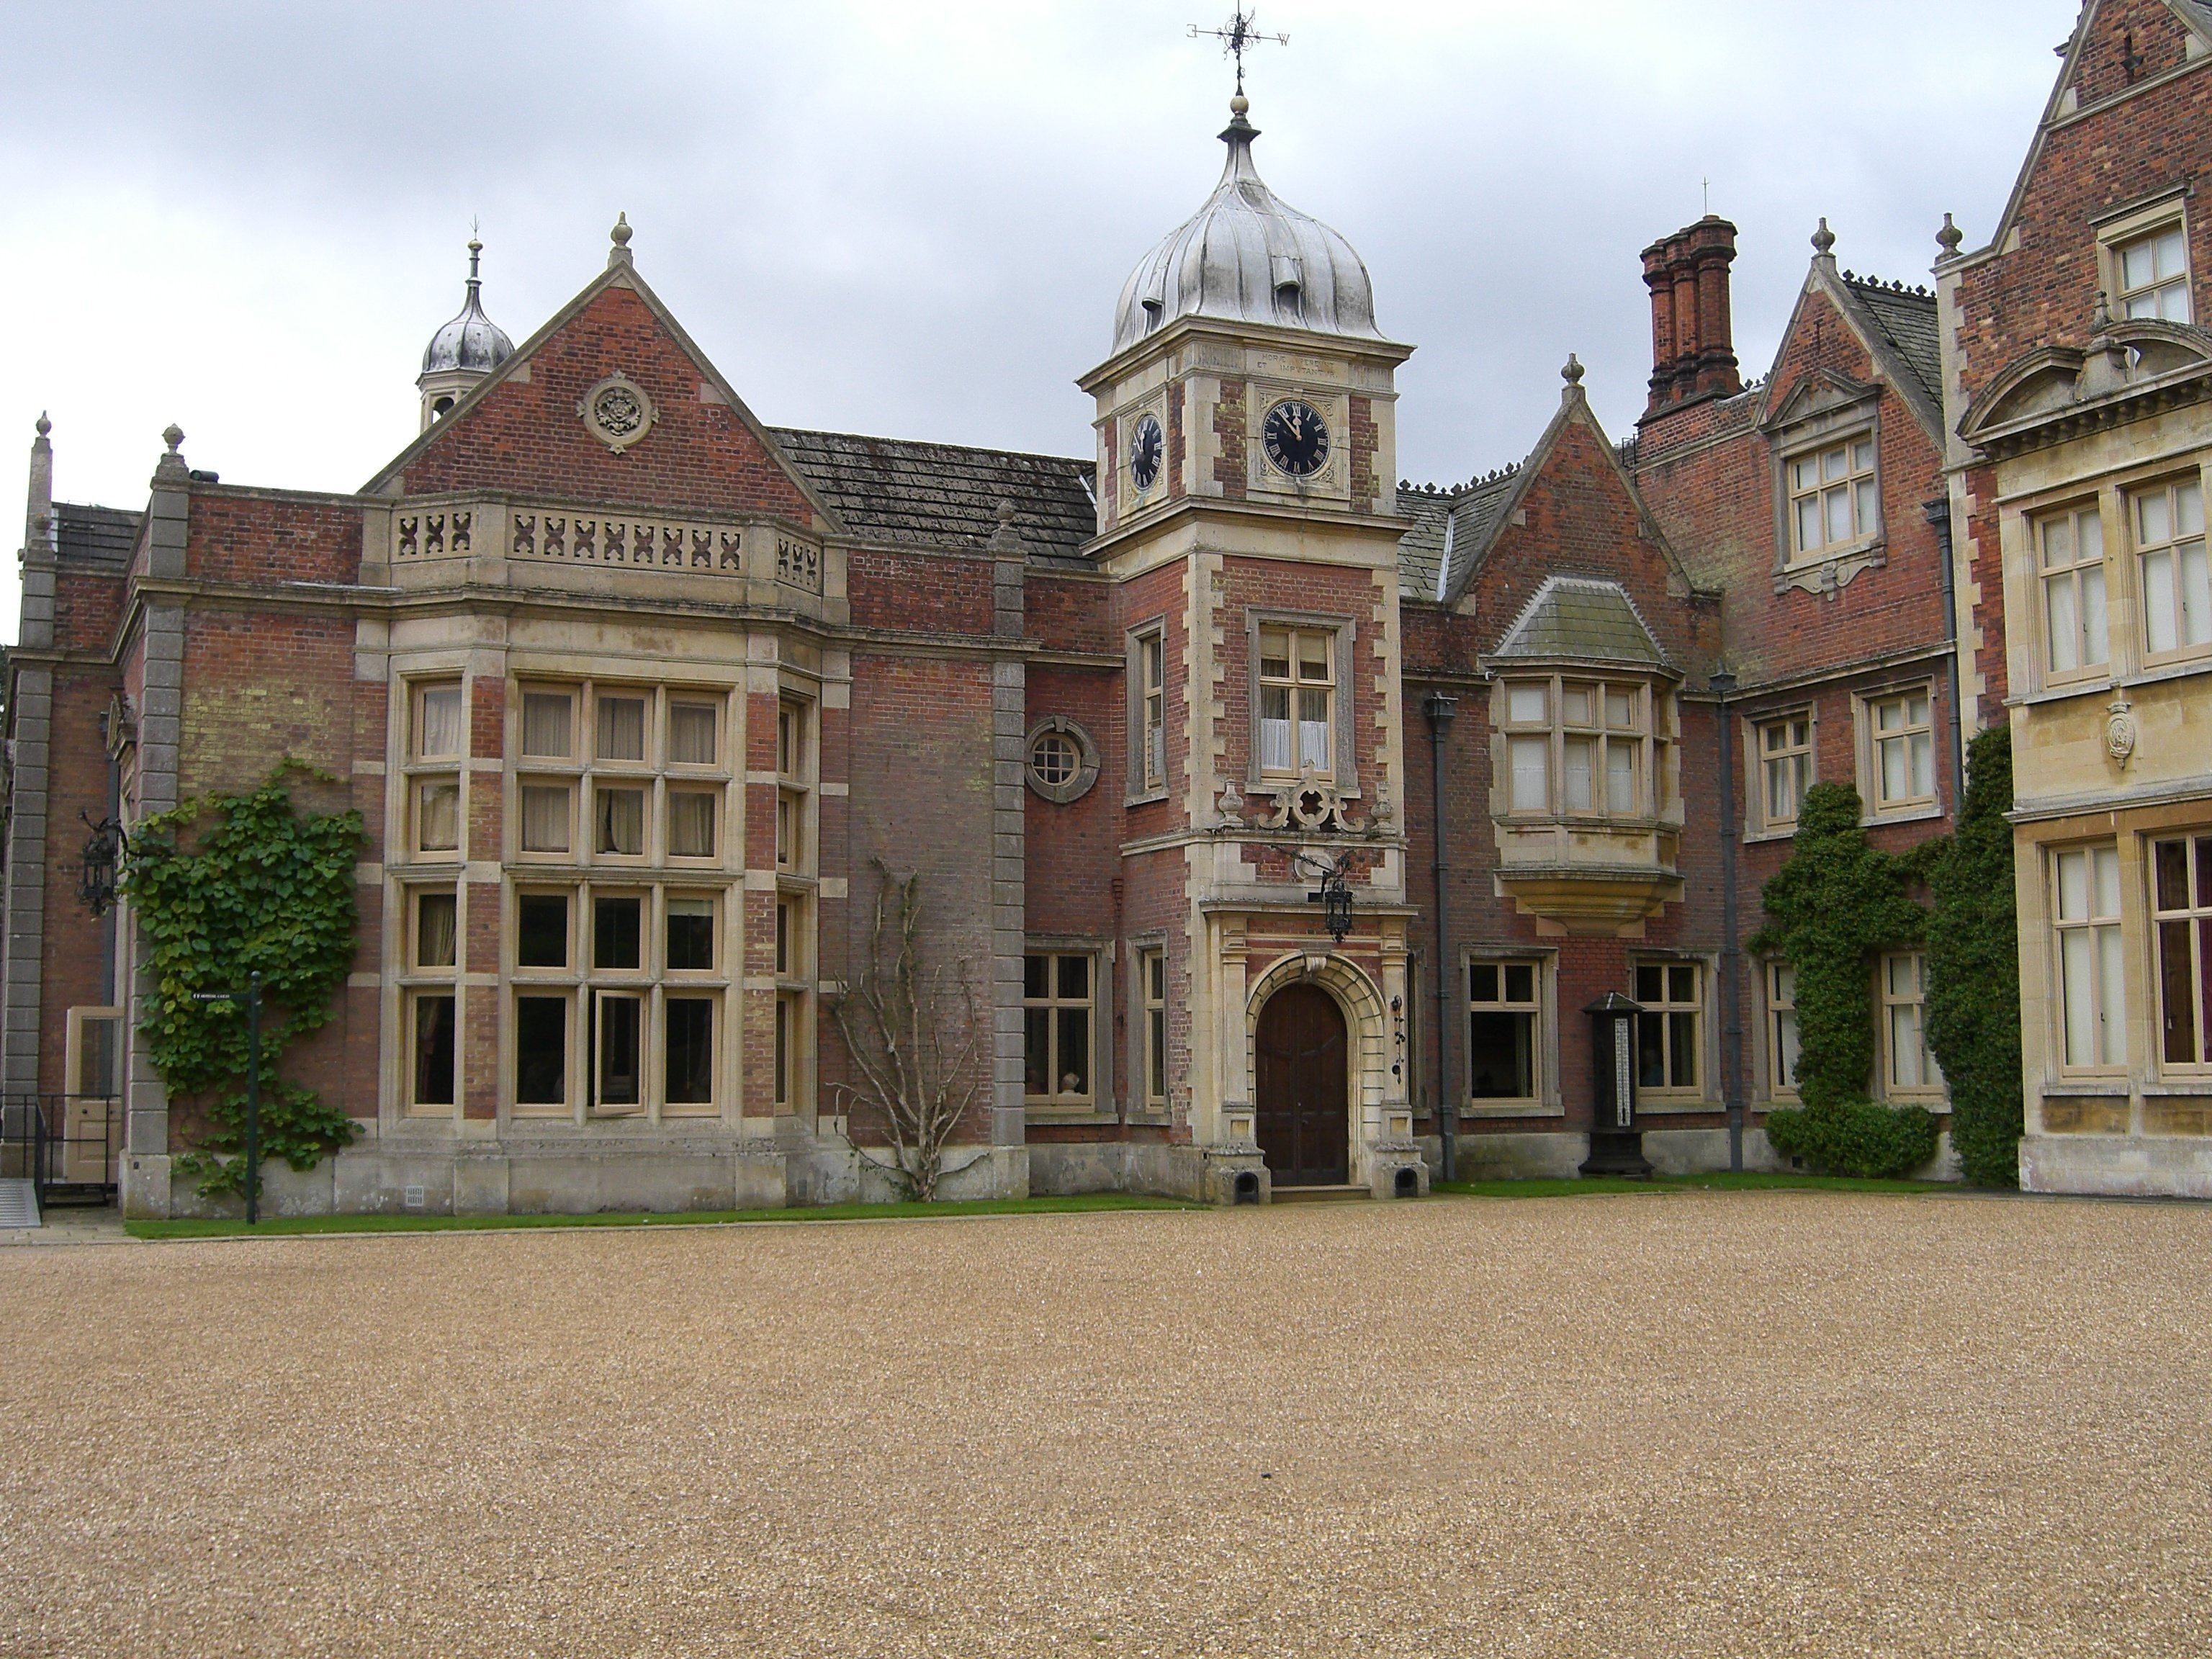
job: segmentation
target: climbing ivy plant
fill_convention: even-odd
[[[1767,1136],[1777,1150],[1836,1173],[1893,1176],[1925,1162],[1936,1150],[1937,1131],[1932,1115],[1917,1107],[1890,1108],[1867,1098],[1875,1059],[1871,959],[1877,951],[1918,945],[1925,936],[1926,914],[1909,892],[1918,863],[1869,846],[1863,829],[1861,798],[1848,786],[1818,784],[1806,793],[1790,860],[1762,889],[1768,924],[1749,943],[1753,951],[1784,958],[1795,968],[1800,1054],[1796,1073],[1802,1109],[1778,1109],[1767,1115]]]
[[[202,1097],[208,1122],[198,1146],[178,1161],[182,1172],[199,1176],[203,1195],[243,1191],[248,1037],[244,1002],[201,1002],[198,993],[244,992],[253,972],[263,976],[259,1139],[263,1154],[304,1172],[358,1135],[358,1127],[305,1086],[283,1080],[280,1064],[292,1042],[326,1024],[356,954],[355,870],[365,836],[358,811],[301,817],[285,784],[291,773],[327,780],[327,775],[288,758],[260,787],[247,794],[213,794],[144,820],[131,836],[122,881],[147,944],[155,988],[140,1021],[152,1063],[173,1097]]]
[[[2013,770],[2009,729],[2001,725],[1978,734],[1969,749],[1969,781],[1956,835],[1942,845],[1929,870],[1928,1036],[1950,1089],[1953,1146],[1966,1179],[1980,1185],[2009,1187],[2018,1182],[2018,1145],[2023,1125],[2022,1060],[2013,830],[2007,817],[2013,804]]]

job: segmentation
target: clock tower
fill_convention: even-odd
[[[1368,271],[1345,237],[1278,199],[1257,173],[1247,99],[1232,100],[1224,172],[1206,204],[1141,260],[1121,294],[1111,356],[1079,382],[1097,402],[1098,534],[1089,550],[1112,586],[1126,655],[1130,727],[1121,860],[1131,946],[1167,1014],[1163,1116],[1180,1185],[1218,1199],[1290,1186],[1396,1188],[1426,1181],[1411,1136],[1398,578],[1394,370],[1411,352],[1379,331]]]

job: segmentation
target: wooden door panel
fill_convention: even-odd
[[[1262,1010],[1256,1035],[1255,1131],[1274,1182],[1282,1185],[1340,1185],[1348,1176],[1347,1034],[1344,1018],[1333,998],[1316,986],[1295,985],[1279,992]]]

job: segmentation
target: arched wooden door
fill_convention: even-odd
[[[1348,1180],[1347,1033],[1345,1018],[1333,997],[1316,986],[1300,984],[1286,987],[1271,998],[1261,1012],[1256,1036],[1256,1134],[1275,1185],[1343,1185]]]

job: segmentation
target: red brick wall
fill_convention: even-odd
[[[1232,500],[1243,500],[1246,494],[1247,383],[1243,379],[1224,379],[1220,382],[1219,400],[1215,409],[1213,424],[1218,451],[1213,463],[1212,476],[1221,495]]]
[[[67,1087],[67,1016],[70,1007],[111,1006],[114,992],[111,968],[116,916],[93,917],[80,899],[82,848],[91,832],[86,823],[98,823],[112,815],[112,772],[99,725],[115,693],[118,679],[107,670],[64,667],[55,670],[50,730],[41,985],[39,1090],[56,1093]]]
[[[615,286],[603,290],[531,356],[526,381],[511,374],[476,406],[448,420],[404,470],[404,487],[410,495],[482,487],[533,492],[589,501],[647,504],[667,510],[777,513],[808,523],[813,510],[778,459],[725,403],[701,401],[706,374],[635,291]],[[590,386],[619,373],[644,388],[658,410],[652,431],[626,452],[615,453],[588,432],[576,408]]]
[[[191,575],[206,580],[264,585],[283,581],[349,583],[358,580],[363,536],[362,511],[356,501],[290,495],[197,484],[192,489],[188,531],[187,568]]]
[[[994,560],[984,556],[890,551],[878,549],[855,549],[848,555],[848,592],[855,626],[988,635],[994,628]]]

